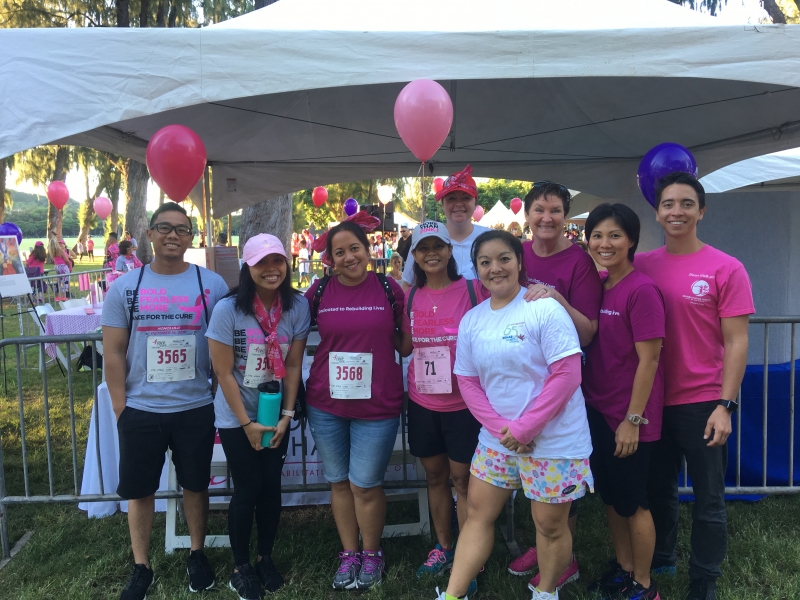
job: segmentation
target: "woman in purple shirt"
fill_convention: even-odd
[[[655,530],[646,493],[651,448],[660,437],[664,395],[663,376],[659,361],[665,325],[664,300],[657,286],[649,277],[634,269],[633,258],[639,240],[640,222],[633,210],[622,204],[602,204],[592,211],[586,221],[586,234],[591,254],[596,262],[608,270],[600,275],[604,289],[597,336],[587,348],[583,370],[583,386],[593,444],[591,467],[598,491],[605,505],[617,561],[608,572],[589,586],[590,590],[600,591],[603,595],[636,600],[659,600],[655,583],[649,577],[655,542]]]
[[[326,479],[331,483],[331,506],[343,548],[333,586],[336,590],[369,588],[381,584],[384,567],[384,558],[380,543],[385,521],[386,503],[382,482],[395,444],[403,398],[402,372],[395,358],[395,350],[400,348],[402,336],[399,329],[404,305],[404,292],[394,280],[367,270],[370,261],[369,244],[364,231],[376,228],[377,220],[362,211],[333,228],[313,246],[317,251],[324,242],[323,261],[334,267],[335,275],[315,282],[305,295],[311,304],[312,322],[316,321],[321,339],[316,351],[307,385],[308,420],[313,438],[322,460]],[[359,534],[364,547],[359,552]]]

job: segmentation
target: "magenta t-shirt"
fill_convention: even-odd
[[[573,243],[569,248],[547,257],[539,257],[533,252],[533,241],[523,242],[523,263],[528,281],[521,281],[522,285],[543,284],[553,288],[566,299],[570,306],[574,308],[590,320],[598,320],[602,293],[602,289],[598,273],[593,260],[581,247]]]
[[[634,343],[665,336],[665,307],[661,293],[651,278],[634,270],[609,290],[604,290],[599,319],[598,332],[585,351],[582,387],[586,403],[603,414],[610,428],[615,432],[626,415],[630,404],[634,379],[640,361]],[[660,440],[664,397],[663,363],[659,362],[652,389],[643,415],[650,423],[640,426],[639,439],[644,442]],[[604,272],[601,282],[608,276]]]
[[[413,348],[447,346],[450,350],[450,362],[452,389],[451,394],[425,394],[417,391],[414,359],[413,355],[409,358],[408,379],[409,397],[415,402],[428,409],[440,412],[452,412],[467,408],[457,384],[457,378],[452,373],[456,356],[458,327],[464,315],[473,307],[470,298],[465,277],[463,277],[442,290],[431,290],[426,287],[416,289],[412,301],[411,319],[404,309],[402,328],[403,332],[412,334]],[[490,296],[488,291],[477,279],[472,282],[478,304]]]
[[[667,254],[665,247],[635,256],[635,268],[651,277],[661,290],[666,305],[666,332],[662,354],[665,370],[665,407],[720,399],[724,348],[720,319],[755,314],[750,280],[744,267],[738,260],[706,244],[699,251],[686,255]]]
[[[376,420],[398,417],[401,411],[404,390],[401,369],[395,358],[394,336],[396,319],[404,309],[404,293],[398,284],[388,277],[388,281],[394,293],[397,307],[393,315],[385,292],[377,276],[370,271],[364,281],[354,286],[348,286],[339,282],[337,277],[330,278],[320,300],[317,321],[321,341],[316,350],[307,384],[307,403],[316,408],[344,418]],[[372,371],[371,398],[362,400],[334,399],[330,397],[328,356],[330,352],[372,353]],[[314,296],[320,281],[316,281],[305,293],[313,312]]]

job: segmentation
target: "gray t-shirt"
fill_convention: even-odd
[[[175,275],[162,275],[154,273],[149,266],[129,272],[115,280],[109,289],[104,302],[100,324],[128,330],[130,307],[139,276],[143,271],[133,315],[133,326],[127,352],[126,398],[129,407],[150,412],[167,413],[183,411],[205,406],[213,401],[209,380],[211,371],[207,340],[205,336],[207,324],[195,265],[190,264],[185,272]],[[201,267],[200,272],[210,318],[215,305],[229,290],[221,276]],[[193,349],[195,368],[192,374],[190,365],[184,373],[190,374],[190,379],[167,380],[178,366],[186,368]],[[148,362],[148,341],[151,355]]]
[[[220,301],[216,308],[207,332],[206,337],[234,348],[234,366],[233,373],[238,385],[243,403],[250,419],[255,421],[257,416],[258,396],[258,389],[254,387],[245,387],[243,383],[245,375],[248,354],[252,344],[264,345],[263,331],[255,317],[246,315],[235,309],[235,297],[229,297]],[[307,339],[310,329],[310,311],[308,302],[305,297],[299,295],[295,297],[291,311],[283,312],[277,328],[278,340],[285,359],[292,341]],[[223,395],[222,385],[218,387],[214,400],[215,414],[215,424],[217,428],[233,428],[241,426]]]
[[[453,253],[458,269],[458,273],[467,279],[477,279],[471,260],[471,251],[473,243],[480,234],[490,230],[488,228],[477,224],[473,224],[473,230],[468,237],[459,242],[452,241]],[[408,258],[404,266],[402,277],[402,281],[412,287],[415,283],[415,278],[413,269],[414,259],[413,252],[409,251]],[[413,240],[413,233],[411,237]]]

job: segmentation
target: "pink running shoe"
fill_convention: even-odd
[[[577,562],[573,554],[572,561],[557,582],[556,589],[557,590],[568,583],[579,580],[579,570]],[[530,580],[528,587],[532,592],[537,587],[540,581],[540,573],[538,573]]]
[[[535,547],[531,547],[525,552],[510,563],[508,567],[508,572],[513,575],[522,576],[532,573],[537,563],[537,551]]]

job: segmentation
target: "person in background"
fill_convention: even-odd
[[[380,221],[362,211],[334,227],[316,241],[317,248],[325,244],[323,260],[332,262],[336,275],[317,280],[305,294],[312,306],[312,318],[318,325],[320,339],[307,383],[307,409],[309,425],[323,464],[325,479],[331,483],[331,505],[343,550],[333,584],[335,590],[372,588],[382,582],[385,564],[381,541],[386,512],[386,499],[382,485],[398,432],[404,393],[401,369],[394,356],[401,343],[400,325],[404,304],[404,292],[394,281],[378,273],[368,271],[370,245],[364,229],[374,230]]]
[[[66,246],[62,240],[58,240],[54,231],[52,231],[48,241],[48,249],[50,256],[53,261],[56,274],[61,275],[66,275],[66,277],[59,277],[56,287],[56,301],[63,301],[68,300],[70,296],[69,285],[69,275],[71,271],[69,255],[66,250]]]
[[[548,181],[536,182],[524,199],[524,214],[533,239],[522,243],[525,278],[521,283],[529,288],[525,299],[553,298],[565,308],[577,330],[581,347],[589,345],[597,330],[602,292],[602,287],[594,262],[587,253],[564,236],[565,220],[570,208],[571,194],[564,185]],[[509,564],[508,571],[515,575],[527,575],[533,571],[537,563],[537,551],[535,547],[531,547]],[[578,566],[576,562],[569,565],[569,571],[562,574],[559,585],[579,577]],[[570,528],[574,536],[576,529],[578,502],[573,502],[570,507]],[[530,582],[531,586],[536,587],[539,575],[534,575]]]
[[[402,282],[402,278],[403,260],[399,253],[395,252],[390,259],[390,272],[387,274],[391,277],[399,284]]]
[[[465,404],[482,425],[470,470],[467,522],[461,532],[447,591],[439,595],[437,600],[452,600],[465,597],[470,583],[490,555],[494,541],[495,522],[514,489],[522,488],[531,505],[539,552],[540,582],[532,588],[532,600],[558,600],[558,579],[575,560],[572,551],[572,538],[568,526],[569,505],[594,487],[589,461],[592,448],[581,386],[581,350],[575,327],[565,309],[553,297],[528,303],[519,282],[522,265],[522,243],[507,231],[491,230],[476,238],[472,251],[473,265],[492,297],[464,315],[458,329],[458,351],[454,369]]]
[[[155,499],[167,449],[171,449],[178,481],[183,490],[183,505],[191,542],[187,565],[190,592],[209,590],[215,583],[214,571],[203,551],[208,519],[208,489],[215,434],[210,359],[205,335],[214,306],[229,290],[220,275],[184,261],[184,256],[192,241],[192,224],[184,209],[173,201],[158,207],[151,218],[147,235],[156,259],[147,266],[121,276],[110,286],[105,299],[101,321],[103,329],[104,369],[119,436],[119,496],[128,501],[128,522],[134,561],[134,568],[120,596],[120,600],[144,600],[155,577],[148,556],[154,516]],[[163,290],[161,304],[151,304],[152,290]]]
[[[411,252],[415,265],[416,286],[410,289],[403,318],[403,341],[400,353],[404,358],[414,352],[408,371],[408,387],[409,399],[407,413],[408,441],[411,454],[420,459],[425,470],[431,512],[437,543],[417,571],[417,576],[439,575],[452,566],[455,546],[451,522],[454,505],[450,483],[451,478],[457,494],[457,516],[459,528],[463,528],[467,517],[467,499],[470,463],[477,445],[480,424],[467,408],[452,372],[457,352],[457,327],[468,310],[489,296],[483,285],[459,276],[445,224],[427,220],[415,227]],[[472,595],[477,589],[477,581],[473,580],[467,593]]]
[[[306,287],[310,285],[309,278],[310,269],[309,252],[306,240],[302,239],[299,243],[300,244],[299,257],[299,274],[298,287]]]
[[[217,236],[217,246],[220,247],[224,247],[228,245],[228,236],[226,232],[220,232]]]
[[[115,271],[126,272],[142,267],[142,262],[137,258],[133,252],[132,242],[126,240],[119,243],[119,255],[115,263]]]
[[[132,249],[134,253],[137,251],[138,247],[138,243],[136,239],[132,237],[132,236],[131,232],[126,230],[124,235],[124,239],[130,242],[132,246]]]
[[[750,281],[742,262],[697,239],[697,228],[706,211],[704,187],[695,178],[684,173],[673,173],[660,180],[656,189],[655,215],[665,234],[665,246],[636,256],[636,269],[652,278],[663,293],[666,307],[666,329],[663,356],[665,375],[665,396],[661,439],[653,450],[648,481],[648,496],[655,525],[656,536],[653,570],[674,575],[679,515],[678,492],[678,473],[685,458],[695,497],[692,513],[691,553],[689,557],[690,588],[686,600],[716,600],[716,583],[727,548],[727,518],[724,494],[728,452],[726,441],[732,430],[731,417],[738,407],[737,398],[747,362],[749,316],[755,312]]]
[[[118,234],[114,232],[109,233],[105,246],[106,262],[105,260],[104,268],[108,268],[114,271],[116,264],[116,260],[119,255],[119,249]]]
[[[435,195],[436,201],[441,201],[443,210],[446,220],[445,224],[451,239],[453,253],[458,269],[458,273],[468,279],[472,279],[476,277],[470,258],[470,253],[474,240],[482,233],[489,229],[472,222],[472,216],[476,208],[478,195],[477,186],[471,174],[473,170],[468,164],[464,169],[450,176],[445,180],[442,190]],[[406,260],[403,275],[403,285],[404,291],[414,285],[414,260]]]
[[[400,225],[400,238],[396,241],[395,251],[401,255],[404,264],[407,262],[411,244],[411,231],[406,223]]]
[[[269,234],[258,234],[247,241],[243,250],[239,283],[216,306],[206,333],[213,366],[219,382],[214,402],[215,422],[233,479],[234,490],[228,511],[228,526],[234,565],[229,584],[242,600],[258,600],[264,596],[264,590],[275,593],[285,582],[271,558],[281,513],[281,473],[289,443],[289,429],[301,380],[304,352],[310,328],[309,302],[293,289],[288,257],[279,238]],[[279,379],[282,389],[282,410],[276,428],[256,423],[259,398],[258,384]],[[250,561],[250,541],[254,515],[257,526],[257,555],[255,569]],[[267,432],[273,432],[269,447],[261,447],[262,435]]]
[[[36,241],[32,251],[26,262],[26,266],[29,268],[38,268],[41,270],[40,275],[43,275],[45,264],[47,260],[47,255],[42,241]]]
[[[75,251],[79,260],[80,263],[82,263],[82,258],[83,258],[85,254],[84,245],[80,242],[82,241],[78,240],[75,247]]]
[[[635,211],[622,204],[602,204],[593,209],[586,220],[586,233],[591,254],[596,263],[608,270],[600,273],[604,291],[600,313],[598,333],[585,351],[582,388],[585,396],[593,447],[591,466],[597,488],[603,501],[616,555],[616,562],[609,571],[590,585],[588,589],[606,596],[631,600],[659,600],[660,596],[649,574],[655,542],[655,530],[647,496],[648,473],[652,450],[660,436],[664,391],[663,368],[659,361],[664,333],[665,314],[663,297],[653,280],[635,269],[633,259],[639,241],[640,223]]]
[[[292,268],[292,273],[298,270],[298,264],[300,245],[300,237],[298,233],[294,232],[292,233],[291,242]]]
[[[94,259],[94,240],[90,237],[92,236],[88,236],[87,241],[86,247],[88,255],[88,258],[93,261]]]

